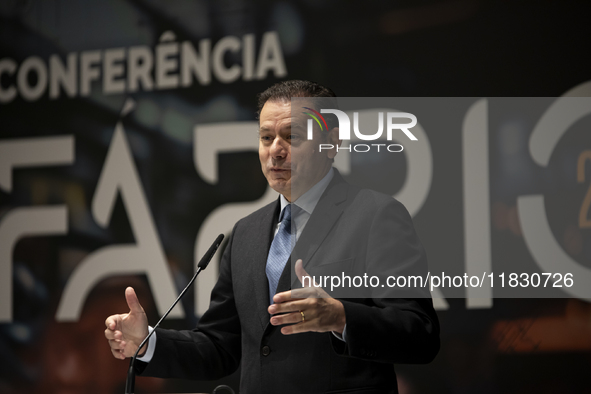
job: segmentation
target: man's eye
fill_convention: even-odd
[[[296,140],[300,138],[300,136],[296,134],[291,134],[287,137],[291,140]]]
[[[270,141],[271,139],[271,137],[269,136],[260,136],[261,141]]]

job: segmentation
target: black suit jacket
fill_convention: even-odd
[[[212,292],[209,309],[201,318],[196,330],[180,331],[157,329],[157,343],[152,361],[138,367],[140,373],[149,376],[212,380],[231,374],[241,365],[240,392],[244,394],[279,393],[397,393],[397,386],[393,363],[423,363],[432,361],[439,349],[439,324],[430,298],[401,299],[368,297],[342,300],[346,315],[346,344],[331,333],[306,333],[288,336],[282,335],[279,327],[270,325],[268,284],[264,268],[278,218],[280,203],[276,201],[241,220],[235,225],[221,261],[219,278]],[[292,257],[304,259],[306,269],[312,273],[339,262],[354,270],[369,269],[376,263],[388,268],[388,274],[398,275],[426,271],[426,256],[414,230],[410,216],[404,207],[390,196],[350,186],[335,170],[335,176],[319,201],[292,253]],[[278,285],[278,292],[288,290],[292,282],[288,263]]]

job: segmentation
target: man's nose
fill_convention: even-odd
[[[287,148],[288,142],[283,139],[278,137],[276,138],[275,138],[271,146],[271,156],[276,159],[281,159],[286,157],[287,155]]]

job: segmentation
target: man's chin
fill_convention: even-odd
[[[289,181],[283,180],[272,180],[269,184],[270,187],[277,192],[285,196],[285,195],[289,196],[291,189]]]

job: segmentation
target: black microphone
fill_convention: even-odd
[[[170,307],[153,328],[153,329],[146,338],[142,341],[134,355],[131,359],[127,376],[125,394],[134,394],[135,375],[135,371],[134,367],[136,359],[140,350],[149,339],[159,325],[164,320],[193,283],[200,272],[206,268],[219,247],[225,235],[220,234],[202,258],[198,264],[198,269],[188,284]]]

